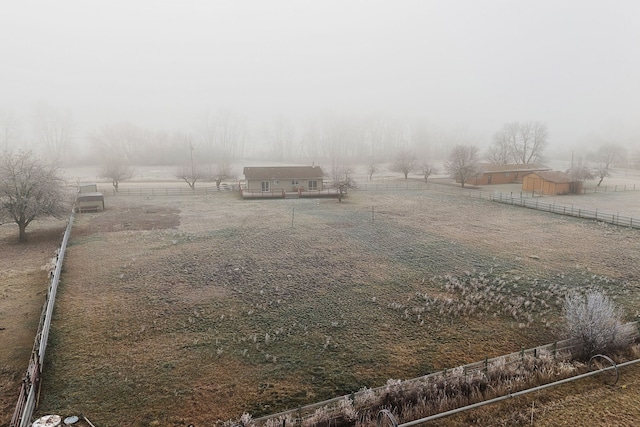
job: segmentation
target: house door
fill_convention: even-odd
[[[491,184],[492,177],[490,173],[488,176],[487,182],[488,180],[488,184]]]
[[[261,183],[261,187],[263,192],[269,192],[270,190],[270,182],[268,181],[262,181]]]

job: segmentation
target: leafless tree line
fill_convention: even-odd
[[[530,164],[539,162],[543,160],[543,153],[548,143],[548,131],[546,123],[535,121],[526,121],[524,122],[511,122],[504,125],[502,129],[495,133],[493,138],[493,142],[486,154],[485,158],[489,163],[500,164]]]

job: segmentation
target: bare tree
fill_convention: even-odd
[[[217,164],[215,168],[212,172],[209,178],[216,183],[216,187],[219,192],[220,188],[222,182],[227,179],[231,179],[235,177],[232,170],[231,165],[226,161],[222,161]]]
[[[529,164],[541,161],[544,150],[548,143],[548,132],[546,124],[542,122],[532,121],[525,122],[514,122],[505,124],[501,130],[494,135],[494,148],[497,152],[497,158],[504,163],[505,157],[504,148],[508,148],[508,155],[509,161],[519,164]]]
[[[367,169],[368,179],[372,181],[372,176],[377,173],[380,172],[380,167],[378,163],[375,159],[372,158],[368,163],[367,165]]]
[[[610,172],[613,165],[618,162],[623,161],[626,156],[626,150],[621,146],[613,144],[607,144],[599,148],[595,156],[595,159],[597,163],[596,174],[599,178],[598,186],[600,186],[605,177],[611,177]]]
[[[414,153],[408,150],[402,150],[397,153],[390,169],[395,172],[403,173],[405,179],[407,179],[409,173],[416,169],[416,158]]]
[[[602,291],[590,291],[584,295],[574,292],[566,296],[564,304],[564,313],[566,329],[569,336],[580,341],[583,358],[588,358],[599,353],[604,353],[620,349],[630,344],[632,335],[624,326],[622,321],[623,317],[622,312]]]
[[[570,176],[573,181],[584,181],[596,178],[593,171],[587,162],[582,161],[584,160],[579,160],[573,164],[570,168],[565,171]]]
[[[484,159],[488,162],[492,164],[509,164],[512,160],[511,152],[509,142],[509,135],[502,132],[497,132],[494,136],[492,145],[488,148],[485,154]]]
[[[431,163],[424,161],[421,165],[421,171],[424,177],[425,183],[427,182],[429,176],[433,174],[437,173],[437,171],[433,166]]]
[[[39,104],[35,109],[33,116],[34,131],[41,145],[43,146],[45,155],[54,162],[61,163],[69,153],[71,147],[73,135],[73,122],[70,110],[63,110],[55,109],[45,104]]]
[[[120,182],[129,179],[133,176],[134,170],[130,165],[131,159],[139,148],[141,141],[143,131],[133,124],[124,122],[104,126],[100,129],[95,131],[90,134],[89,138],[93,145],[94,149],[99,156],[102,164],[101,168],[99,172],[99,177],[110,180],[116,192],[118,191]]]
[[[478,147],[467,145],[456,145],[451,151],[448,159],[445,163],[444,166],[450,177],[461,183],[462,187],[464,188],[466,181],[478,175],[481,171],[479,163]]]
[[[26,228],[34,220],[39,217],[52,216],[59,218],[70,210],[70,206],[65,200],[64,182],[56,166],[41,161],[30,152],[18,152],[17,154],[5,153],[0,159],[0,216],[4,216],[17,224],[19,228],[19,241],[24,242],[26,238]]]
[[[331,187],[338,191],[338,201],[341,202],[343,198],[347,193],[349,189],[357,189],[357,185],[355,181],[352,176],[352,169],[342,165],[334,161],[332,162],[331,175],[332,180]]]
[[[193,164],[183,165],[178,167],[176,171],[176,177],[186,182],[192,190],[195,190],[195,185],[198,180],[205,178],[205,174],[200,166]]]
[[[100,178],[104,178],[110,180],[116,192],[118,191],[121,182],[131,178],[134,174],[134,170],[127,162],[120,158],[113,157],[105,159],[105,160],[100,170],[99,175]]]

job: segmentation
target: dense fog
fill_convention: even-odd
[[[542,160],[568,160],[572,156],[593,157],[602,146],[623,147],[626,167],[640,164],[640,56],[636,54],[640,31],[640,3],[633,1],[539,1],[535,2],[485,1],[296,1],[180,2],[143,0],[94,3],[77,0],[55,1],[22,1],[4,5],[0,20],[0,89],[0,150],[30,149],[64,165],[95,165],[115,153],[131,164],[170,165],[186,162],[192,154],[203,164],[244,158],[295,163],[325,162],[338,156],[345,161],[386,161],[400,150],[409,150],[422,161],[441,161],[456,144],[475,145],[485,153],[505,126],[515,123],[544,124],[548,142]]]

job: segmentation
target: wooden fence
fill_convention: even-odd
[[[551,354],[555,359],[564,361],[572,358],[574,353],[579,347],[579,341],[575,339],[568,339],[529,349],[522,349],[517,352],[493,358],[485,358],[484,360],[441,371],[436,372],[402,382],[403,390],[410,390],[417,387],[424,382],[444,377],[449,378],[464,378],[471,377],[475,373],[482,371],[486,372],[489,367],[495,364],[506,367],[521,364],[525,357],[538,357],[545,352]],[[353,400],[366,393],[379,393],[385,391],[386,386],[360,391],[354,393],[307,405],[301,407],[253,419],[260,426],[268,421],[288,418],[294,421],[294,425],[302,425],[305,419],[312,417],[317,409],[324,408],[329,411],[338,409],[338,403],[346,398]],[[630,322],[623,326],[627,330],[634,341],[640,337],[639,322]]]
[[[67,244],[71,231],[74,219],[73,210],[66,228],[60,248],[57,252],[55,268],[50,272],[50,281],[46,298],[41,315],[30,358],[26,374],[23,379],[17,404],[12,418],[10,423],[10,427],[26,427],[31,425],[31,419],[36,403],[44,361],[53,312],[56,294]]]

